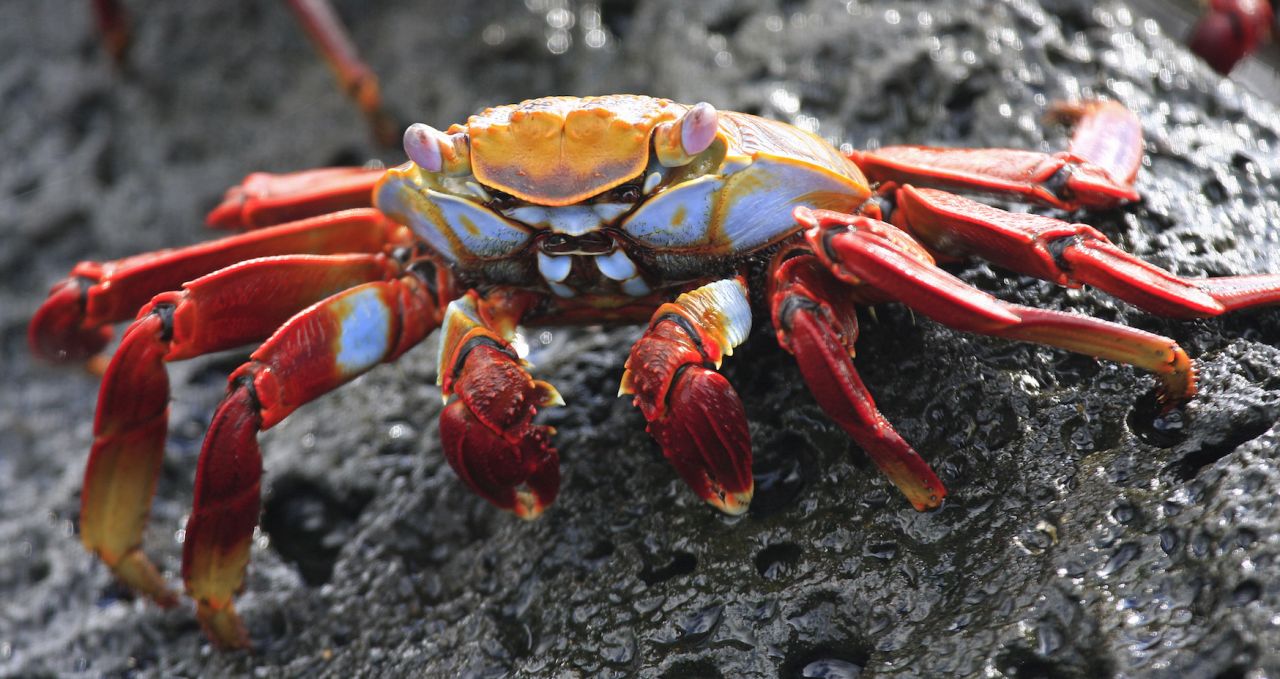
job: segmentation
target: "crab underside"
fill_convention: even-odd
[[[620,393],[632,394],[662,452],[695,493],[724,512],[745,512],[753,491],[748,427],[740,399],[716,368],[749,333],[752,289],[760,286],[779,342],[795,359],[816,400],[919,511],[939,506],[947,492],[930,467],[880,414],[853,366],[857,306],[896,301],[955,329],[1034,342],[1145,368],[1157,376],[1161,406],[1173,409],[1196,394],[1193,364],[1174,340],[1093,318],[1006,303],[969,286],[936,266],[935,258],[981,257],[1009,270],[1072,287],[1091,285],[1155,314],[1194,319],[1280,301],[1280,274],[1185,280],[1119,250],[1094,228],[1041,215],[1008,213],[950,192],[994,194],[1063,211],[1113,208],[1139,198],[1132,186],[1142,159],[1141,129],[1136,117],[1115,102],[1089,102],[1055,109],[1077,125],[1068,151],[1054,154],[900,146],[843,155],[812,134],[752,116],[633,95],[597,98],[546,98],[488,110],[445,132],[414,124],[404,136],[410,162],[389,171],[331,168],[282,175],[250,174],[209,217],[212,225],[244,231],[212,242],[104,263],[82,262],[53,290],[30,324],[31,349],[51,361],[84,361],[107,345],[111,324],[133,318],[103,377],[82,498],[81,539],[128,585],[166,606],[178,600],[140,546],[165,447],[169,391],[165,362],[262,341],[235,373],[202,446],[184,547],[183,577],[208,635],[221,646],[246,646],[249,639],[234,609],[259,515],[261,460],[255,437],[305,403],[406,351],[440,328],[439,374],[445,406],[439,424],[446,459],[465,483],[495,505],[532,519],[554,500],[561,482],[551,428],[533,421],[538,408],[563,404],[552,385],[532,378],[510,342],[518,325],[649,322],[626,362]]]

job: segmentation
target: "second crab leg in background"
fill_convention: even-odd
[[[358,105],[365,117],[375,140],[381,145],[391,147],[399,141],[399,125],[383,106],[377,77],[372,70],[360,57],[355,46],[338,16],[327,0],[286,0],[301,26],[332,68],[344,93]],[[106,49],[116,64],[122,64],[126,60],[132,40],[132,33],[127,12],[118,0],[91,0],[94,17]]]

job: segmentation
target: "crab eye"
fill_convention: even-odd
[[[638,184],[632,182],[616,187],[612,192],[611,199],[616,202],[631,203],[637,202],[643,196],[641,188]]]
[[[424,123],[415,123],[406,129],[403,139],[405,152],[409,159],[427,172],[438,173],[442,172],[450,176],[464,176],[471,173],[470,161],[469,140],[465,133],[446,134]]]
[[[488,191],[491,197],[485,204],[490,210],[500,211],[508,209],[516,205],[517,200],[514,196],[490,188]]]

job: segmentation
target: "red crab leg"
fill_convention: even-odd
[[[737,393],[717,370],[723,357],[747,337],[751,319],[745,284],[739,279],[726,279],[697,288],[658,308],[642,338],[631,348],[619,394],[634,394],[634,401],[648,422],[648,430],[682,478],[699,497],[727,514],[745,513],[754,491],[751,448],[745,412]]]
[[[1271,4],[1266,0],[1209,0],[1207,9],[1194,26],[1188,40],[1190,50],[1202,58],[1219,73],[1226,74],[1241,60],[1250,54],[1268,39],[1273,19]]]
[[[937,321],[959,330],[1034,342],[1140,367],[1156,374],[1162,380],[1156,396],[1168,408],[1190,399],[1195,393],[1195,375],[1190,359],[1177,343],[1168,338],[1085,316],[1037,309],[1006,303],[974,288],[936,267],[919,246],[905,247],[906,234],[891,225],[865,217],[797,208],[794,217],[808,229],[805,236],[813,250],[836,277],[850,284],[864,285]]]
[[[942,191],[905,186],[898,191],[894,223],[909,230],[925,244],[951,255],[973,254],[1014,271],[1071,287],[1089,284],[1152,313],[1175,318],[1202,318],[1257,305],[1280,304],[1280,274],[1184,279],[1115,247],[1102,233],[1085,224],[1071,224],[1045,216],[1009,212]]]
[[[532,424],[537,408],[564,405],[560,394],[548,383],[532,379],[508,340],[535,297],[498,290],[482,298],[474,290],[451,303],[444,319],[440,349],[439,378],[446,404],[440,418],[440,433],[445,455],[452,468],[473,491],[495,505],[525,519],[535,518],[556,498],[560,483],[558,454],[551,444],[553,427]]]
[[[100,391],[91,449],[81,497],[80,534],[85,547],[99,556],[125,584],[166,606],[176,603],[176,598],[140,547],[165,445],[170,385],[163,362],[224,350],[263,339],[296,312],[339,291],[370,281],[393,279],[400,269],[383,255],[327,256],[302,255],[267,258],[237,264],[186,284],[180,292],[166,292],[154,298],[124,334],[121,344],[106,371]]]
[[[92,0],[92,7],[97,25],[108,53],[118,66],[122,63],[128,50],[130,42],[130,32],[126,13],[120,5],[119,0]]]
[[[872,181],[895,185],[912,184],[973,192],[1001,194],[1065,210],[1110,208],[1141,198],[1131,185],[1142,154],[1141,126],[1136,116],[1118,104],[1092,103],[1075,107],[1063,106],[1058,109],[1059,115],[1080,118],[1070,151],[1051,154],[1011,149],[960,149],[917,146],[888,146],[875,151],[855,151],[848,156]]]
[[[110,262],[80,262],[73,269],[69,278],[55,285],[48,298],[33,317],[27,334],[32,353],[52,361],[76,361],[99,353],[111,336],[110,324],[132,318],[137,309],[161,292],[177,289],[185,282],[240,261],[266,256],[292,254],[377,253],[394,244],[412,242],[406,230],[372,208],[325,215],[182,248],[157,251]]]
[[[249,230],[349,209],[372,207],[373,186],[386,171],[379,169],[335,167],[280,174],[258,172],[250,174],[239,185],[228,188],[222,202],[209,213],[206,220],[209,226],[234,230]]]
[[[1074,132],[1069,146],[1069,153],[1104,169],[1112,179],[1126,186],[1132,186],[1142,162],[1143,146],[1141,122],[1133,112],[1118,102],[1107,100],[1091,100],[1079,103],[1060,102],[1051,106],[1049,112],[1051,118],[1074,126]]]
[[[376,75],[360,58],[357,51],[341,21],[327,0],[288,0],[288,4],[313,42],[328,62],[344,91],[363,111],[376,139],[384,146],[392,146],[400,140],[400,133],[394,120],[383,108]]]
[[[857,335],[857,322],[850,294],[811,253],[775,258],[770,277],[770,309],[780,345],[795,356],[803,377],[820,406],[837,423],[865,450],[877,466],[919,511],[939,507],[947,492],[929,465],[895,430],[879,411],[853,365],[854,345]]]
[[[363,284],[332,296],[293,316],[231,376],[229,392],[215,414],[201,451],[196,474],[193,507],[185,533],[183,575],[188,594],[197,601],[197,615],[210,638],[223,647],[244,647],[249,639],[233,607],[232,597],[242,586],[253,531],[259,517],[261,460],[256,434],[278,423],[296,408],[360,375],[381,362],[394,360],[433,331],[441,320],[439,301],[428,280],[411,273],[396,280]]]

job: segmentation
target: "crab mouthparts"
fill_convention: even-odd
[[[580,236],[595,231],[612,222],[630,210],[632,206],[624,203],[598,203],[590,205],[581,205],[558,207],[527,205],[502,212],[506,217],[534,227],[548,229],[556,233],[571,236]]]

